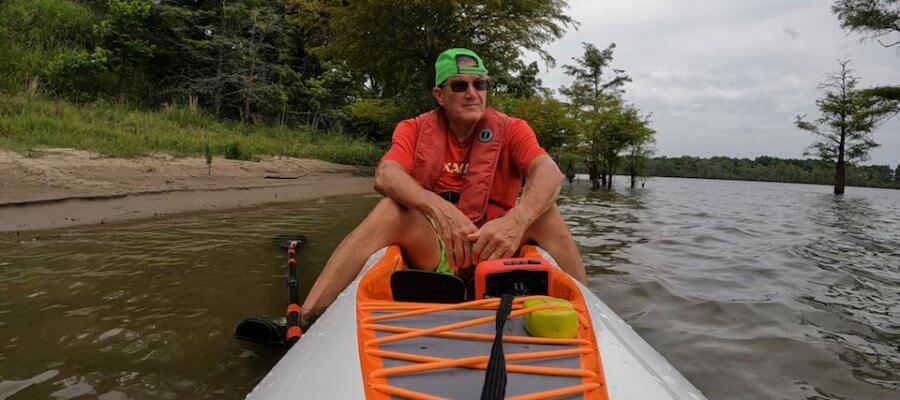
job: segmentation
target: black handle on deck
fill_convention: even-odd
[[[503,346],[503,330],[508,317],[511,311],[514,296],[509,294],[504,294],[502,297],[496,313],[495,323],[496,332],[492,346],[489,361],[485,373],[485,378],[482,390],[481,400],[501,400],[505,397],[505,393],[507,382],[507,375],[504,351]]]

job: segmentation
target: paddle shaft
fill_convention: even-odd
[[[288,275],[287,279],[288,297],[289,304],[287,308],[286,321],[287,319],[287,329],[285,338],[285,342],[289,348],[302,336],[302,331],[300,326],[301,322],[298,288],[299,284],[298,280],[297,271],[296,259],[295,259],[297,248],[299,248],[300,242],[295,240],[290,242],[288,250],[289,257],[288,262]]]

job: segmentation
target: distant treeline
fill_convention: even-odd
[[[753,159],[721,157],[704,158],[683,156],[681,157],[658,157],[650,159],[648,172],[650,176],[721,179],[803,183],[832,185],[835,178],[833,165],[818,160],[796,159],[783,159],[765,156]],[[900,188],[900,165],[893,169],[887,165],[874,165],[870,166],[849,166],[847,170],[847,185],[869,187]]]

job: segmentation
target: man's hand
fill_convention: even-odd
[[[503,217],[494,219],[486,223],[474,233],[468,235],[467,239],[474,244],[472,250],[473,264],[486,260],[512,257],[520,246],[527,228],[529,224],[514,213],[511,213]]]
[[[471,251],[472,247],[466,237],[477,230],[476,226],[454,205],[436,196],[437,200],[432,203],[431,210],[429,214],[434,221],[437,228],[438,235],[444,243],[446,247],[447,259],[451,268],[454,272],[458,269],[470,266],[473,262]]]

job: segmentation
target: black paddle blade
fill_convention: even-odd
[[[297,234],[278,234],[273,239],[273,243],[279,248],[284,250],[288,249],[292,241],[297,241],[301,244],[306,242],[307,238],[303,235]]]
[[[270,345],[283,345],[285,336],[285,328],[268,319],[260,317],[253,317],[241,321],[236,328],[234,335],[241,340]]]

